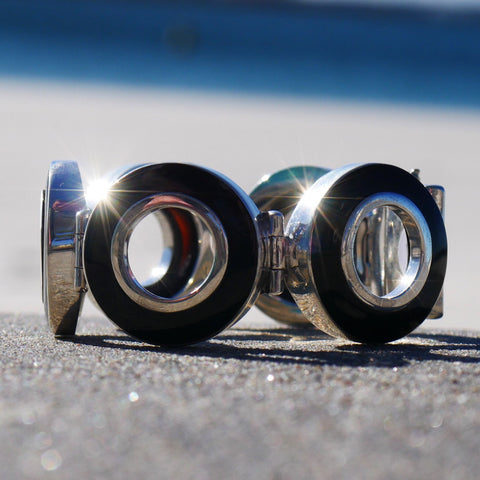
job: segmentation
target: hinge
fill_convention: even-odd
[[[86,226],[90,213],[90,209],[85,209],[78,212],[76,216],[75,235],[74,239],[75,259],[74,288],[81,291],[85,292],[88,290],[84,273],[83,262],[83,253],[84,237]]]
[[[443,219],[445,222],[445,191],[442,186],[434,185],[425,186],[432,196],[439,209]],[[428,317],[430,319],[438,319],[443,317],[444,309],[444,289],[442,288],[439,296],[433,308]]]
[[[429,192],[433,198],[445,222],[445,190],[442,186],[436,185],[427,185],[426,188]],[[427,318],[432,319],[438,319],[442,317],[444,312],[444,292],[443,287],[436,302]],[[420,181],[420,169],[413,169],[410,173],[416,178]]]
[[[275,211],[270,211],[261,213],[260,220],[262,231],[263,267],[265,272],[264,279],[262,283],[262,293],[266,293],[274,295],[280,295],[283,291],[284,286],[283,284],[286,266],[286,242],[284,234],[284,218],[281,212]]]

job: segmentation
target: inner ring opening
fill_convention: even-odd
[[[416,205],[404,196],[392,193],[381,193],[366,198],[355,210],[347,223],[342,244],[342,266],[348,282],[357,296],[368,304],[381,309],[393,309],[402,307],[415,298],[424,286],[430,269],[431,259],[431,235],[427,224],[422,214]]]
[[[221,223],[215,214],[204,204],[189,196],[172,193],[163,193],[149,196],[141,200],[129,208],[120,219],[112,237],[111,246],[111,260],[116,279],[123,290],[136,303],[149,309],[161,312],[173,312],[188,309],[200,303],[213,293],[222,279],[228,262],[228,246],[226,236]]]

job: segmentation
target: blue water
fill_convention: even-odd
[[[0,0],[0,75],[7,77],[39,78],[196,89],[220,90],[266,94],[433,104],[480,108],[480,15],[475,11],[429,10],[370,7],[320,7],[316,6],[232,4],[209,2],[198,4],[183,3],[108,1],[12,1]]]

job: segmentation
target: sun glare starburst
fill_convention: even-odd
[[[107,180],[103,179],[96,179],[91,182],[86,189],[85,196],[86,200],[88,204],[94,205],[101,201],[106,199],[108,197],[109,189],[111,185]]]

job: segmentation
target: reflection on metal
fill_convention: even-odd
[[[400,283],[405,271],[401,257],[409,254],[401,251],[401,240],[405,232],[402,221],[389,206],[381,206],[374,209],[362,219],[356,230],[356,239],[353,246],[354,260],[354,266],[359,279],[369,291],[378,296],[385,296],[395,289]]]
[[[335,337],[342,337],[343,335],[332,320],[322,301],[315,284],[311,258],[315,225],[315,217],[322,201],[333,184],[339,182],[343,176],[356,169],[358,165],[352,165],[329,171],[323,175],[303,194],[295,208],[286,227],[285,235],[288,239],[290,247],[289,266],[287,278],[287,285],[294,299],[304,316],[312,323],[326,333]]]
[[[171,193],[149,195],[129,208],[120,219],[112,237],[111,260],[116,279],[126,294],[136,303],[151,310],[162,312],[174,312],[188,309],[204,301],[216,289],[223,277],[228,261],[228,246],[225,232],[220,221],[210,209],[200,202],[188,196]],[[157,295],[141,284],[136,278],[130,266],[128,250],[129,242],[133,231],[140,221],[150,214],[166,209],[176,209],[185,211],[194,217],[197,230],[190,240],[197,240],[200,247],[197,256],[194,269],[190,277],[177,279],[184,285],[183,289],[171,297]],[[169,265],[165,265],[161,270],[166,271]],[[165,221],[164,228],[169,228]]]
[[[438,185],[430,185],[426,187],[432,196],[440,211],[442,215],[443,219],[445,219],[445,191],[443,187]],[[438,319],[443,317],[444,311],[444,290],[443,288],[433,308],[428,317],[430,319]]]
[[[263,293],[276,296],[282,294],[284,288],[285,260],[286,253],[284,231],[284,218],[281,212],[271,210],[261,215],[259,221],[262,225],[262,230],[265,234],[262,238],[262,244],[264,260],[263,261],[263,266],[266,272],[266,279],[263,286]]]
[[[262,289],[281,289],[284,266],[282,265],[283,217],[276,213],[261,215],[253,201],[230,180],[208,169],[180,164],[150,164],[126,167],[111,174],[98,183],[103,189],[89,190],[87,206],[77,164],[73,162],[54,162],[51,167],[48,184],[42,195],[43,222],[42,239],[44,303],[52,330],[55,334],[74,334],[83,295],[90,291],[93,301],[117,324],[132,335],[152,343],[174,345],[193,343],[209,338],[241,318],[255,302]],[[163,254],[159,265],[153,265],[151,277],[140,281],[132,269],[129,250],[131,236],[139,223],[151,213],[158,221],[163,237]],[[271,271],[269,285],[264,281],[267,262]],[[86,260],[98,254],[100,247],[103,253],[92,262]],[[197,175],[202,175],[209,188],[197,180]],[[235,246],[234,256],[230,255],[231,244]],[[248,258],[242,258],[242,252],[249,252]],[[231,260],[235,266],[228,270]],[[191,191],[193,196],[182,192]],[[230,286],[227,292],[224,283]]]
[[[283,213],[285,226],[297,204],[305,193],[322,175],[326,174],[329,170],[324,168],[309,166],[302,166],[288,168],[263,177],[253,190],[250,195],[258,207],[262,211],[274,210]],[[279,321],[290,324],[305,326],[311,326],[310,322],[302,313],[284,284],[281,291],[274,295],[266,293],[257,300],[256,306],[266,314]],[[287,248],[285,239],[283,243],[283,249]]]
[[[75,254],[75,266],[74,289],[86,291],[86,282],[83,267],[83,242],[86,225],[90,211],[88,208],[80,211],[76,213],[75,234],[74,240]]]
[[[343,237],[341,257],[342,265],[347,281],[357,295],[365,302],[379,309],[397,309],[412,301],[424,287],[429,272],[432,259],[432,242],[429,229],[422,214],[415,204],[402,195],[391,193],[379,193],[366,198],[360,203],[349,219]],[[401,234],[404,228],[408,243],[406,268],[402,269],[400,265],[399,245]]]
[[[54,162],[50,169],[46,190],[42,194],[42,236],[43,298],[51,329],[57,335],[73,335],[85,292],[89,290],[98,304],[117,325],[140,339],[162,345],[184,345],[207,339],[231,325],[244,315],[262,293],[258,303],[263,311],[280,321],[303,325],[307,320],[329,334],[364,342],[390,341],[407,334],[424,320],[430,311],[432,317],[443,313],[440,294],[446,267],[446,236],[440,211],[444,211],[444,193],[441,187],[424,187],[417,179],[398,168],[381,164],[352,165],[330,171],[314,167],[298,167],[282,171],[262,180],[249,197],[228,179],[208,169],[180,164],[154,164],[130,167],[110,178],[98,204],[87,205],[78,168],[74,162]],[[163,234],[163,255],[147,280],[137,278],[130,256],[130,241],[136,228],[150,214],[157,220]],[[381,190],[382,181],[392,189]]]
[[[82,182],[77,164],[73,162],[58,161],[52,163],[50,167],[47,182],[47,187],[42,194],[42,229],[41,233],[42,241],[42,283],[43,299],[46,315],[52,332],[56,335],[74,335],[78,317],[83,303],[84,293],[81,289],[75,288],[75,278],[77,277],[76,226],[77,213],[85,208],[85,202]]]

